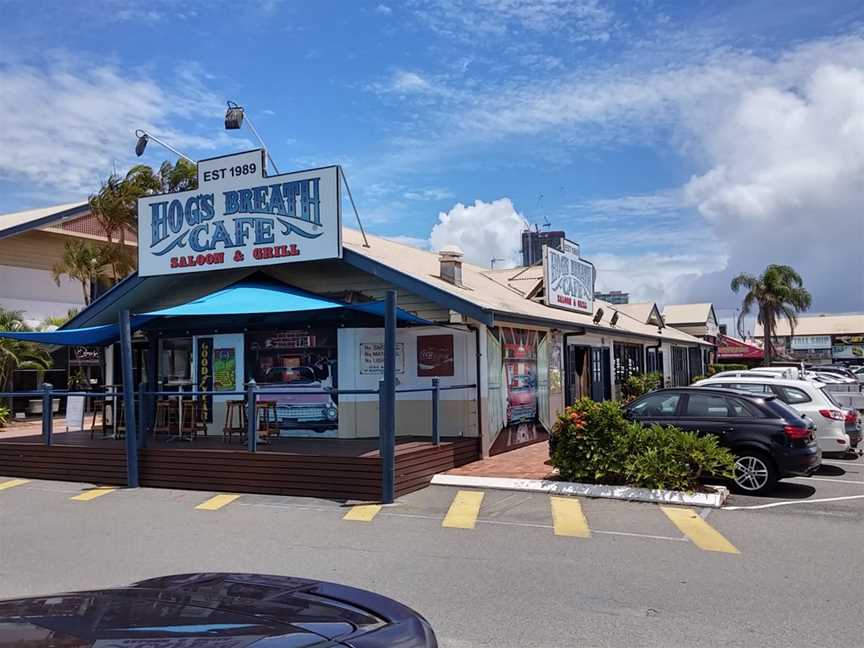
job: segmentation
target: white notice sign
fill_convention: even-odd
[[[242,267],[249,267],[341,257],[341,196],[339,167],[333,166],[273,176],[265,175],[264,150],[257,150],[200,161],[198,165],[198,188],[194,190],[146,197],[138,200],[139,276],[175,274]]]
[[[67,430],[83,430],[84,426],[84,406],[86,397],[83,395],[68,395],[67,398],[65,420],[65,425]]]
[[[373,374],[378,374],[383,375],[384,371],[384,343],[360,343],[359,348],[359,373],[364,375]],[[400,342],[396,344],[396,373],[401,374],[405,373],[404,354],[404,343]]]

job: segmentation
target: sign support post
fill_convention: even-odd
[[[123,394],[126,434],[125,443],[127,459],[127,486],[134,488],[139,486],[138,461],[138,443],[136,429],[135,403],[134,398],[135,390],[133,374],[130,315],[129,310],[123,310],[120,314],[119,319],[123,388]]]
[[[386,294],[384,332],[384,377],[379,386],[384,393],[379,396],[382,407],[380,438],[380,452],[382,464],[382,502],[387,505],[395,500],[395,407],[396,403],[395,384],[396,358],[396,291],[388,290]]]

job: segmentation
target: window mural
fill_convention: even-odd
[[[246,333],[246,352],[251,373],[257,384],[264,390],[278,392],[260,395],[260,401],[275,401],[277,419],[283,436],[293,436],[334,431],[338,428],[338,395],[329,393],[329,388],[338,388],[336,328],[255,332]]]

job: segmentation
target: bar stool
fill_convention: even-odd
[[[201,415],[202,410],[199,398],[192,400],[182,400],[179,433],[181,437],[185,434],[189,435],[190,439],[194,439],[200,431],[206,436],[207,434],[207,427]]]
[[[166,399],[161,399],[156,402],[155,419],[153,429],[154,437],[160,434],[170,435],[172,428],[172,421],[176,416],[176,412],[171,406],[171,401]]]
[[[223,441],[230,444],[234,433],[238,434],[242,441],[247,429],[247,424],[245,402],[242,400],[230,400],[226,402],[226,412],[225,425],[223,429]]]
[[[276,401],[268,400],[259,400],[257,403],[259,414],[258,430],[262,434],[258,435],[263,439],[267,439],[271,436],[278,436],[280,431],[277,414],[276,405]]]
[[[111,405],[104,396],[93,399],[91,427],[90,434],[92,440],[98,431],[103,439],[107,436],[106,417],[106,410],[110,409]],[[97,424],[97,415],[100,415],[99,419]]]

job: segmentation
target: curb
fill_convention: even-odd
[[[615,486],[544,480],[435,474],[430,484],[438,485],[495,489],[545,493],[555,495],[614,499],[630,501],[718,508],[722,507],[729,494],[728,488],[714,485],[708,486],[715,492],[709,493],[690,493],[679,491],[640,488],[627,486]]]

